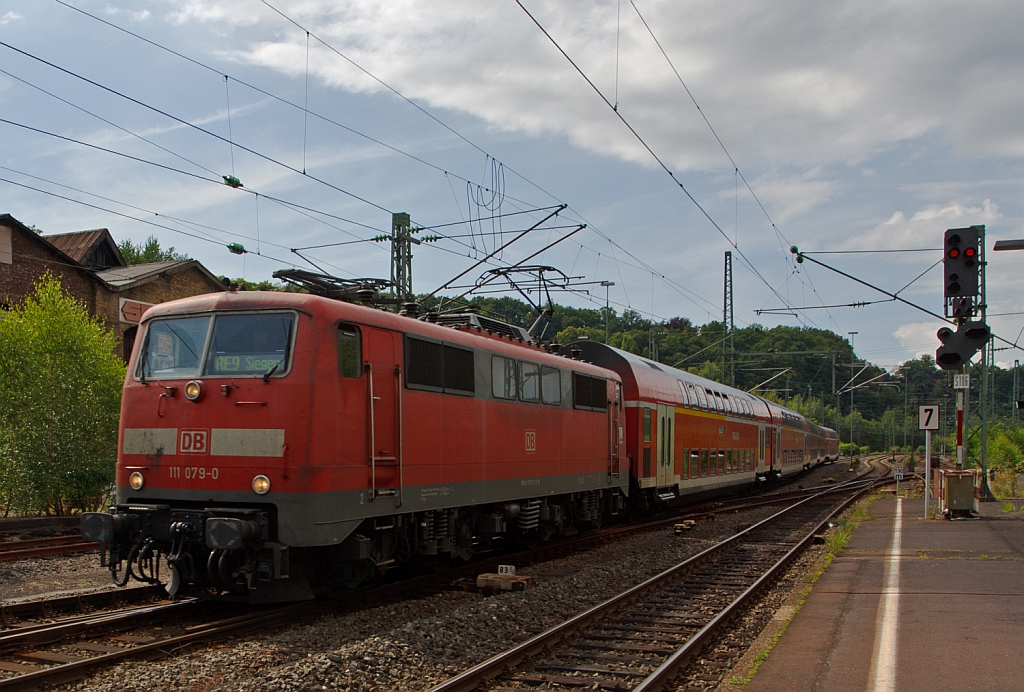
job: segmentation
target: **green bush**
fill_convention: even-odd
[[[110,492],[114,477],[121,389],[126,367],[116,353],[116,340],[81,304],[63,290],[58,280],[48,274],[38,281],[32,294],[11,310],[0,314],[0,428],[0,515],[28,513],[64,514],[94,508],[104,503]]]

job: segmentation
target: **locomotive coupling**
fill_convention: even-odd
[[[235,550],[248,546],[261,539],[261,527],[256,521],[227,517],[211,517],[206,520],[206,545],[213,550]]]
[[[86,542],[112,543],[128,536],[136,519],[133,515],[95,512],[83,512],[81,520],[81,534]]]

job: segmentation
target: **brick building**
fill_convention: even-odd
[[[22,300],[30,293],[36,281],[48,270],[60,280],[65,289],[84,304],[91,314],[100,317],[107,328],[113,331],[126,359],[130,352],[142,313],[150,305],[185,297],[225,290],[220,281],[199,262],[191,260],[127,266],[108,230],[102,229],[46,236],[41,236],[8,214],[0,214],[0,308],[6,309]]]

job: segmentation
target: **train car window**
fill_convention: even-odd
[[[573,405],[577,408],[596,410],[605,410],[607,406],[606,380],[574,372],[573,377]]]
[[[542,366],[541,371],[541,390],[542,400],[544,404],[561,405],[561,392],[560,371],[556,368],[546,366]]]
[[[443,348],[443,372],[444,390],[447,392],[471,395],[475,393],[475,373],[474,352],[471,350],[459,348],[445,344]]]
[[[686,408],[690,406],[688,393],[686,388],[684,384],[681,380],[677,380],[682,399],[683,404]]]
[[[699,401],[701,410],[705,411],[709,410],[707,398],[706,397],[704,388],[700,387],[695,387],[694,390],[696,394]]]
[[[540,397],[540,368],[537,364],[526,362],[520,362],[520,398],[524,401],[537,402]]]
[[[442,391],[444,386],[443,367],[443,347],[441,343],[427,341],[407,336],[405,346],[406,382],[408,386],[431,389],[437,391]]]
[[[651,409],[645,408],[643,411],[643,442],[649,444],[651,441]]]
[[[516,399],[517,392],[516,364],[514,360],[498,356],[492,356],[492,364],[491,368],[492,380],[492,393],[494,397],[501,399]]]
[[[207,316],[177,319],[153,320],[149,324],[136,371],[136,377],[157,378],[169,378],[190,377],[198,375],[211,317]]]
[[[700,476],[705,477],[709,476],[709,454],[707,449],[702,449],[700,452]]]
[[[714,394],[717,404],[719,412],[725,412],[725,407],[722,396],[720,392],[715,391]]]
[[[256,314],[222,314],[215,317],[204,373],[209,376],[223,375],[262,376],[268,373],[283,376],[289,367],[288,358],[295,319],[294,313],[260,313]]]
[[[695,449],[690,450],[689,461],[689,478],[695,478],[699,477],[699,450]]]
[[[725,455],[724,450],[719,449],[718,452],[718,471],[719,475],[724,475],[725,471]]]
[[[737,414],[738,412],[734,404],[734,399],[727,394],[723,394],[723,397],[727,411],[731,414]]]
[[[360,329],[353,325],[339,325],[337,338],[339,374],[343,377],[350,378],[360,378],[362,370],[361,343]]]
[[[726,465],[727,473],[732,473],[735,471],[733,454],[733,450],[726,450]]]

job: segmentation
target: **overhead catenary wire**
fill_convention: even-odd
[[[694,302],[694,298],[716,309],[715,304],[663,275],[627,249],[617,243],[597,226],[569,205],[569,209],[593,232],[612,246],[612,254],[620,280],[620,286],[626,296],[626,306],[630,305],[627,286],[622,275],[622,259],[616,256],[616,248],[647,271],[655,271],[668,288],[690,302]],[[305,107],[231,75],[234,81],[280,102],[303,111],[312,116],[443,173],[447,178],[453,176],[467,183],[470,181],[424,159],[352,128]],[[63,0],[54,0],[59,4],[114,29],[220,76],[225,74],[220,70],[80,8],[72,6]],[[375,80],[478,151],[488,156],[487,152],[463,135],[356,63],[319,37],[309,32],[313,38]],[[504,169],[513,174],[530,186],[557,202],[566,203],[561,199],[505,163]],[[306,33],[307,29],[278,9],[267,4],[269,8]],[[583,243],[573,239],[582,248],[591,249]],[[506,197],[507,200],[520,202],[512,197]],[[320,212],[296,205],[309,211]]]
[[[624,125],[676,185],[697,208],[716,230],[736,252],[744,264],[774,293],[785,306],[790,304],[763,276],[708,212],[690,192],[668,167],[661,158],[623,115],[608,99],[536,18],[523,4],[520,0],[515,0],[523,11],[553,45],[566,59],[601,99],[615,114]]]
[[[0,45],[38,62],[110,93],[141,107],[152,111],[181,124],[196,130],[255,156],[268,162],[303,176],[302,171],[286,163],[244,145],[233,143],[222,136],[161,109],[141,101],[121,92],[33,54],[15,47],[1,40]],[[333,184],[316,176],[305,174],[306,177],[340,193],[389,214],[394,213],[387,208],[350,191]]]

